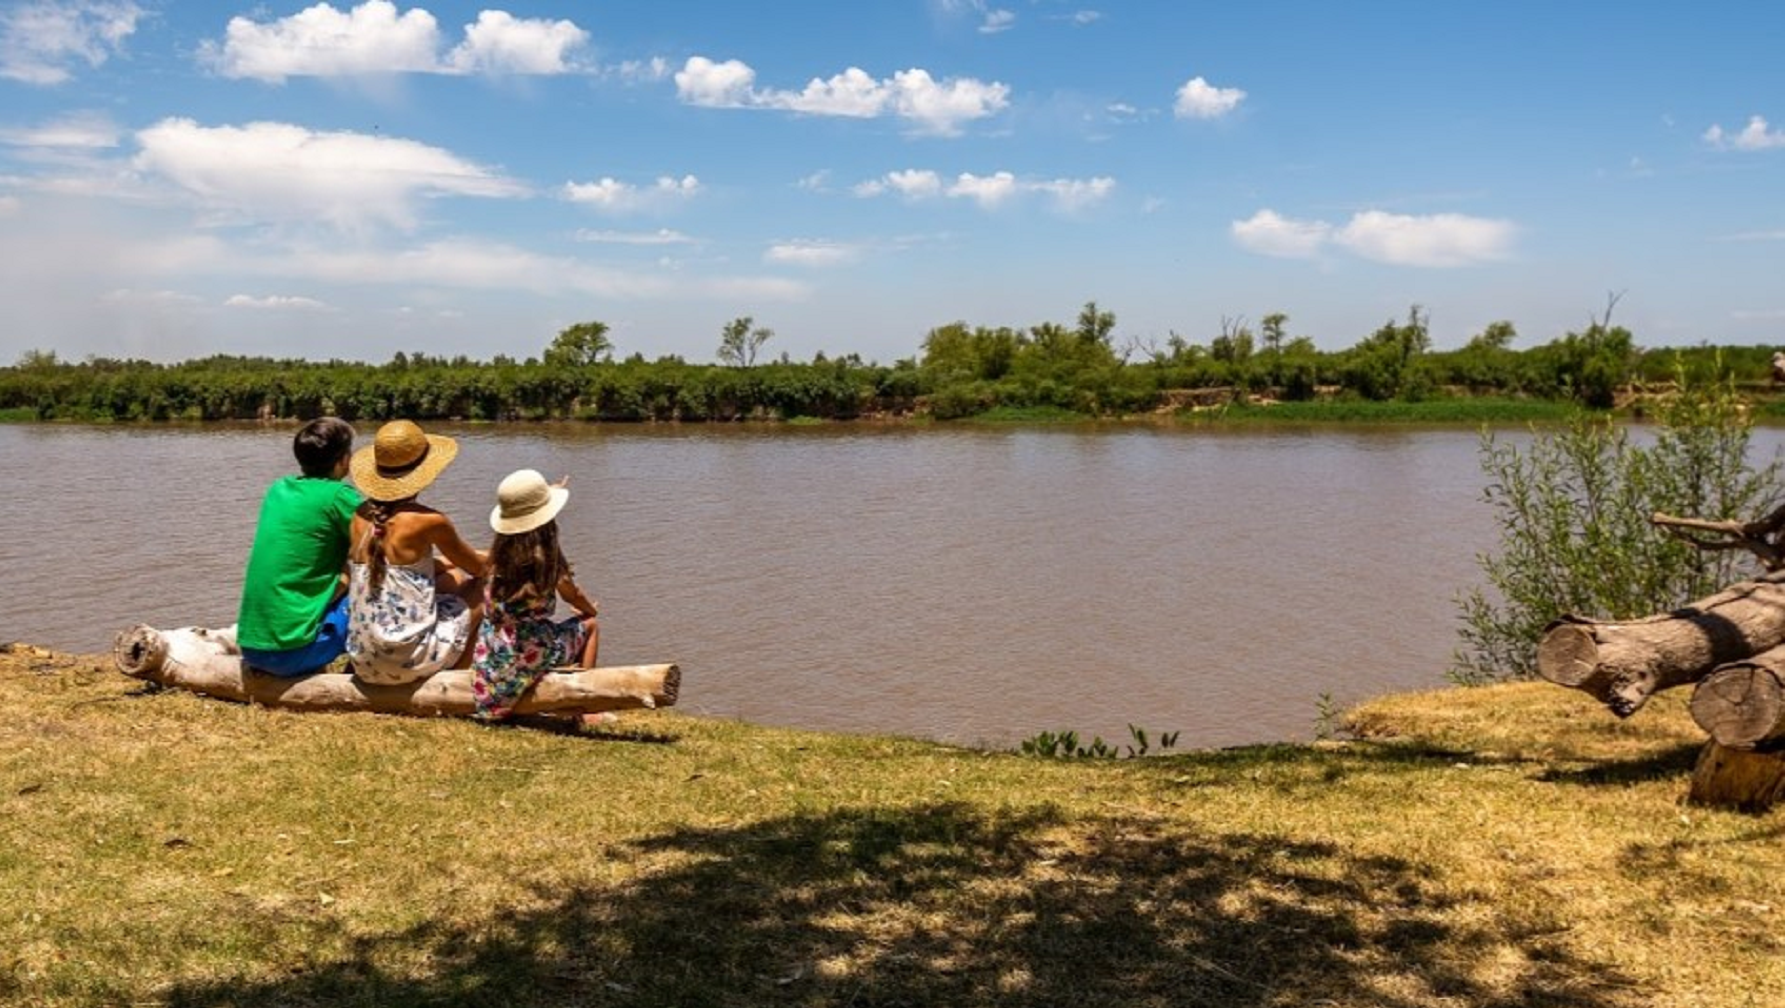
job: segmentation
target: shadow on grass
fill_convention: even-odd
[[[1598,761],[1589,766],[1572,769],[1553,768],[1538,776],[1538,781],[1587,786],[1635,784],[1690,775],[1702,748],[1700,744],[1686,743],[1664,749],[1634,759]]]
[[[607,856],[647,860],[647,871],[621,886],[534,892],[525,909],[499,910],[473,924],[437,924],[355,939],[336,955],[312,946],[312,966],[273,980],[196,979],[156,991],[158,1002],[182,1008],[251,1004],[310,1005],[925,1006],[1023,1005],[1232,1006],[1363,1004],[1389,1008],[1446,1003],[1486,1007],[1623,1008],[1641,1003],[1614,964],[1575,957],[1557,937],[1565,928],[1542,910],[1512,911],[1442,889],[1427,865],[1349,853],[1339,846],[1260,835],[1185,832],[1136,817],[1064,818],[1048,807],[992,814],[963,805],[935,804],[896,809],[848,809],[762,821],[736,828],[689,828],[608,849]]]

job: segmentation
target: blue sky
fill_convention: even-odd
[[[743,315],[774,331],[765,356],[857,353],[883,363],[918,354],[926,331],[947,322],[1016,327],[1071,321],[1087,300],[1115,313],[1117,343],[1143,353],[1175,336],[1206,344],[1225,324],[1286,312],[1289,332],[1340,350],[1417,304],[1429,312],[1435,345],[1453,348],[1497,319],[1514,322],[1524,348],[1581,328],[1618,296],[1615,316],[1644,346],[1785,343],[1785,3],[1106,2],[971,0],[586,3],[220,3],[159,0],[29,0],[0,4],[0,362],[29,351],[174,360],[216,353],[386,360],[397,351],[529,357],[569,323],[603,320],[619,352],[713,360],[724,324]]]

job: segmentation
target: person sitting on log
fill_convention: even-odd
[[[456,457],[458,445],[451,437],[427,434],[412,421],[397,420],[381,426],[372,445],[353,454],[350,467],[353,479],[366,499],[352,519],[349,561],[351,607],[347,649],[356,677],[373,684],[400,684],[419,680],[446,668],[464,668],[470,661],[469,643],[480,619],[480,577],[484,574],[487,558],[464,541],[447,515],[418,502],[417,497]]]
[[[344,576],[351,520],[362,499],[358,491],[345,483],[355,432],[352,426],[337,417],[320,417],[303,424],[292,441],[300,473],[280,477],[265,491],[247,564],[237,617],[237,640],[246,666],[281,677],[303,676],[323,669],[344,652],[347,634],[348,606]]]
[[[570,496],[564,480],[552,485],[535,469],[516,470],[501,481],[489,523],[496,534],[489,550],[490,567],[484,590],[484,619],[479,629],[472,666],[472,690],[478,718],[498,721],[512,716],[514,706],[539,679],[555,667],[577,664],[584,668],[595,668],[599,645],[598,605],[577,586],[571,565],[562,551],[555,518]],[[561,598],[577,611],[577,615],[556,619],[556,601]]]

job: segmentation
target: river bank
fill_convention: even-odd
[[[289,714],[141,687],[100,656],[74,656],[16,643],[0,650],[0,906],[0,1001],[17,1005],[496,1004],[732,1005],[736,1004],[1535,1005],[1735,1008],[1785,988],[1776,922],[1785,894],[1778,821],[1680,806],[1699,740],[1680,699],[1665,694],[1630,722],[1617,722],[1575,692],[1531,684],[1386,696],[1345,713],[1346,740],[1188,752],[1140,760],[1058,761],[889,737],[790,731],[667,711],[623,715],[616,725],[566,734],[384,716]]]

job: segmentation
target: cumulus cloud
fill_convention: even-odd
[[[296,222],[322,220],[344,231],[358,231],[374,225],[413,227],[419,198],[452,195],[503,199],[525,194],[521,186],[439,148],[407,140],[347,132],[316,132],[290,124],[259,122],[240,127],[206,127],[186,118],[167,119],[136,134],[142,149],[132,162],[136,169],[166,178],[208,209],[259,222]]]
[[[1517,229],[1508,221],[1451,214],[1415,216],[1373,211],[1359,212],[1340,228],[1324,221],[1300,221],[1284,217],[1267,208],[1230,226],[1230,233],[1240,246],[1260,254],[1294,258],[1310,258],[1333,246],[1370,260],[1397,265],[1440,268],[1465,266],[1507,258]]]
[[[522,19],[502,11],[482,10],[476,22],[465,27],[463,41],[442,57],[443,38],[436,17],[421,7],[402,12],[389,0],[370,0],[344,11],[322,2],[287,17],[261,22],[240,15],[229,19],[222,42],[205,41],[200,56],[222,76],[280,83],[292,76],[343,77],[413,73],[468,74],[559,74],[573,71],[572,53],[587,43],[589,34],[568,20]]]
[[[291,311],[326,311],[329,307],[322,302],[311,298],[299,296],[272,296],[256,297],[244,294],[236,294],[224,300],[224,307],[260,310]]]
[[[80,62],[96,68],[121,51],[143,13],[140,7],[127,0],[41,0],[18,4],[0,13],[0,77],[38,85],[54,85],[72,79],[72,66]]]
[[[1242,247],[1261,254],[1291,258],[1307,258],[1316,255],[1329,238],[1332,229],[1330,224],[1320,221],[1298,221],[1285,218],[1270,209],[1262,209],[1245,221],[1235,221],[1230,227],[1230,233]]]
[[[1204,119],[1215,119],[1226,115],[1239,106],[1246,96],[1246,91],[1236,88],[1221,88],[1211,85],[1200,75],[1188,81],[1177,90],[1173,113],[1179,118]]]
[[[666,176],[660,177],[649,187],[639,187],[607,176],[590,183],[566,183],[562,191],[564,198],[572,202],[588,205],[604,211],[621,212],[658,208],[693,198],[702,189],[698,180],[694,175],[686,175],[678,179]]]
[[[830,241],[801,239],[774,244],[767,249],[764,255],[766,262],[809,267],[827,267],[849,264],[859,259],[862,251],[858,247]]]
[[[462,73],[557,75],[571,71],[570,53],[586,44],[590,34],[568,20],[518,19],[505,12],[485,10],[479,13],[477,22],[466,27],[466,39],[451,54],[447,63]]]
[[[913,202],[941,197],[971,200],[986,210],[996,209],[1029,195],[1037,195],[1049,201],[1054,208],[1066,212],[1078,211],[1102,202],[1114,191],[1116,184],[1112,178],[1032,180],[1020,179],[1008,170],[981,176],[967,171],[946,184],[938,173],[928,170],[909,169],[889,173],[857,184],[850,190],[858,197],[869,198],[891,194]]]
[[[700,55],[689,58],[674,76],[678,95],[683,102],[702,107],[772,109],[811,115],[862,118],[893,116],[911,123],[916,132],[941,136],[959,135],[965,123],[995,114],[1008,106],[1009,86],[965,77],[938,81],[925,70],[916,68],[901,71],[886,79],[877,79],[855,66],[827,79],[814,78],[801,90],[757,89],[755,70],[739,60],[714,61]]]
[[[1703,139],[1714,148],[1753,151],[1785,147],[1785,131],[1771,129],[1766,119],[1759,115],[1753,115],[1746,126],[1738,133],[1726,133],[1720,125],[1713,125],[1703,135]]]

